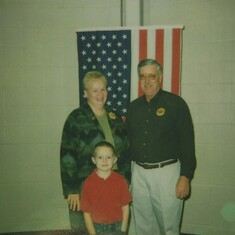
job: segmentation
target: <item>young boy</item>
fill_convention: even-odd
[[[116,162],[117,158],[113,145],[106,141],[100,142],[96,145],[93,153],[92,160],[96,167],[92,174],[88,176],[84,183],[81,196],[80,208],[84,213],[85,224],[90,235],[97,234],[113,234],[117,235],[122,234],[127,234],[127,231],[129,219],[129,204],[132,200],[128,185],[124,177],[111,169]]]

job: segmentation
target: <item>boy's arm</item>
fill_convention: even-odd
[[[121,231],[123,232],[127,232],[129,220],[129,213],[130,209],[129,208],[129,204],[128,204],[124,206],[122,206],[122,208],[123,218],[121,227]]]
[[[93,222],[91,216],[91,214],[86,212],[84,212],[84,218],[86,226],[87,229],[90,235],[94,235],[96,234]]]

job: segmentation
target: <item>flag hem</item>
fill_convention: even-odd
[[[126,30],[137,29],[139,30],[148,28],[149,29],[166,29],[179,28],[183,30],[185,29],[185,26],[183,25],[163,25],[157,26],[151,25],[153,26],[123,26],[109,27],[93,28],[83,28],[76,30],[76,32],[85,31],[105,31],[121,30],[119,29]]]

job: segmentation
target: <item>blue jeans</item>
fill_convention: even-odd
[[[117,223],[107,224],[100,224],[94,223],[94,225],[96,232],[97,235],[125,235],[126,233],[121,231],[121,222],[115,222]]]

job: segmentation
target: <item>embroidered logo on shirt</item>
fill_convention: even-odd
[[[109,115],[110,119],[116,119],[116,114],[112,112],[110,112]]]
[[[156,115],[159,116],[163,116],[165,113],[165,109],[163,108],[158,108],[156,112]]]

